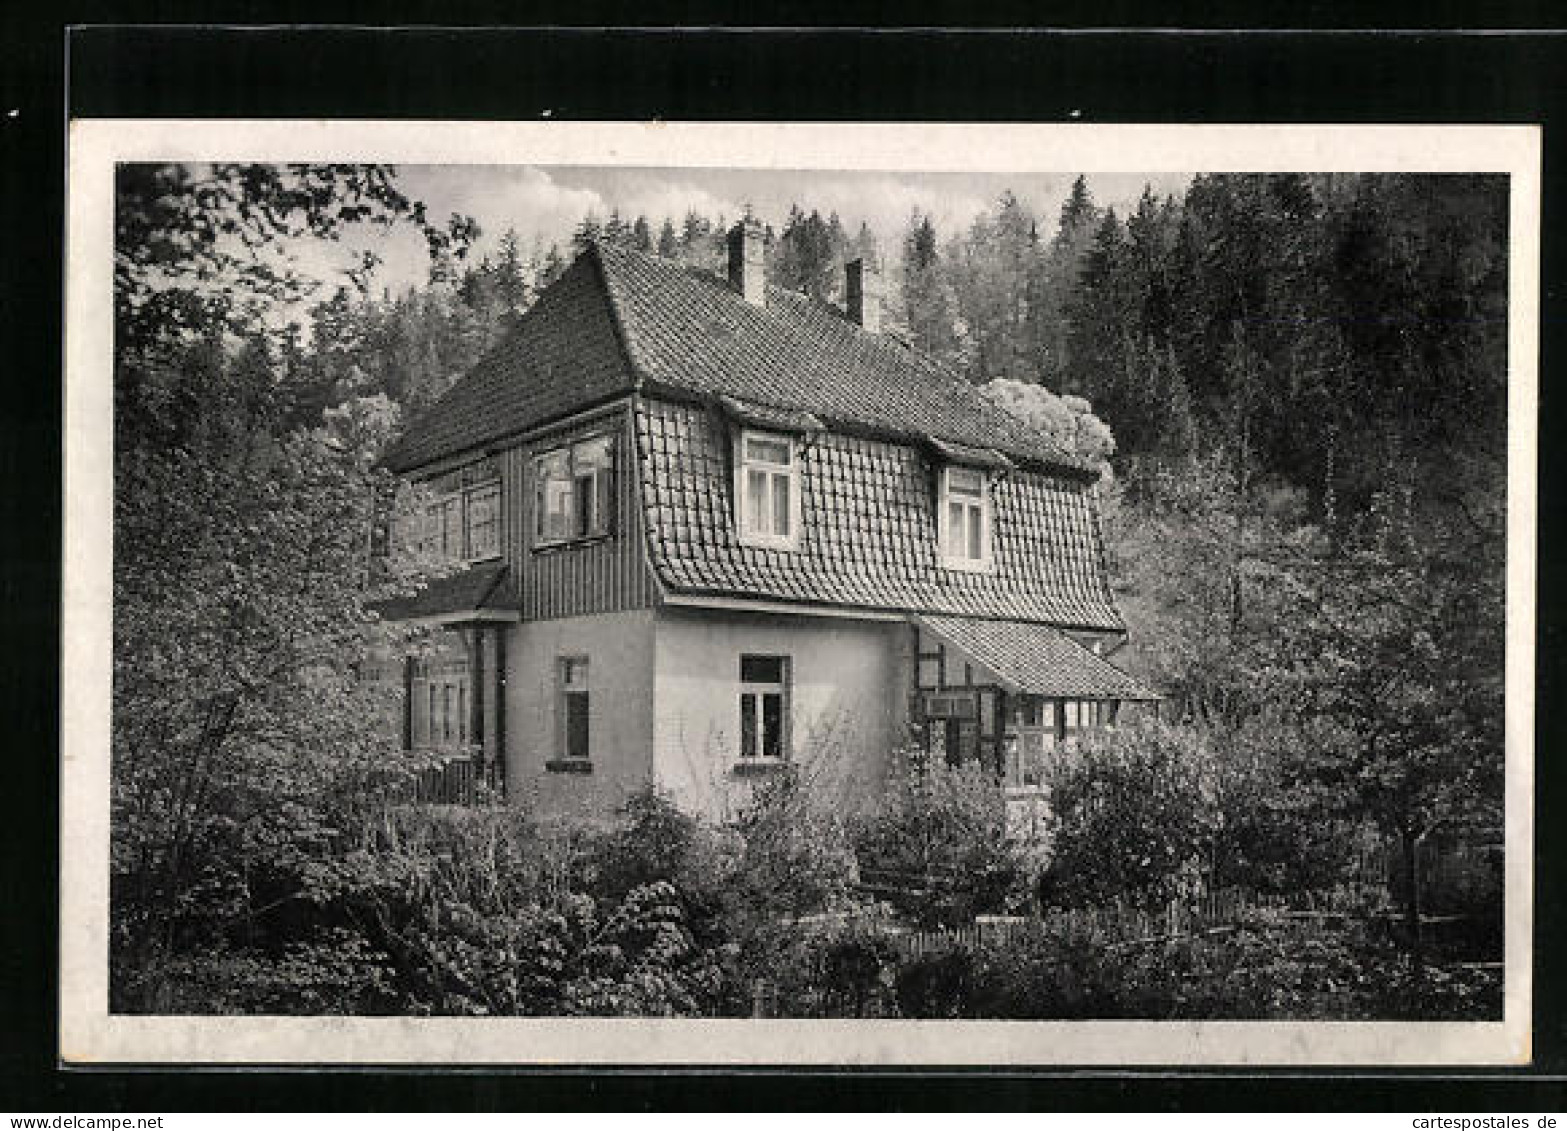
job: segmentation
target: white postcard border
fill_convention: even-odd
[[[69,1064],[895,1065],[1040,1066],[1523,1065],[1530,1060],[1538,376],[1540,132],[1535,126],[806,124],[714,123],[79,120],[70,125],[68,173],[61,749],[60,1057]],[[465,165],[563,165],[965,172],[1119,172],[1206,171],[1505,172],[1511,175],[1509,302],[1509,488],[1507,632],[1506,963],[1503,1021],[1498,1023],[835,1021],[773,1020],[133,1017],[107,1013],[110,696],[112,672],[112,275],[114,167],[119,161],[378,161]]]

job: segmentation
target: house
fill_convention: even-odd
[[[445,644],[403,667],[406,743],[467,757],[453,763],[541,813],[605,817],[649,780],[706,815],[731,816],[756,781],[791,764],[854,800],[878,789],[909,742],[946,760],[982,760],[1019,796],[1037,788],[1042,761],[1056,745],[1158,696],[1098,653],[1126,637],[1107,582],[1093,468],[992,404],[967,382],[881,330],[877,274],[861,261],[847,265],[846,311],[765,284],[761,229],[745,220],[728,233],[728,280],[617,246],[592,245],[543,293],[506,340],[409,427],[385,462],[430,493],[425,538],[461,568],[384,612],[434,625]]]

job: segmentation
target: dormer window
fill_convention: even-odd
[[[794,440],[789,436],[746,429],[741,432],[737,445],[735,498],[740,539],[744,544],[785,549],[797,549],[799,541],[799,512],[798,454]]]
[[[938,530],[943,565],[948,568],[975,571],[989,570],[991,563],[991,501],[985,472],[970,467],[948,466],[942,470]]]

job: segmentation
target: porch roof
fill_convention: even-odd
[[[1154,701],[1162,697],[1140,681],[1052,626],[1015,621],[989,620],[924,614],[913,617],[915,622],[971,660],[992,671],[1011,691],[1052,697]]]
[[[372,605],[385,620],[407,620],[429,618],[448,620],[518,619],[520,599],[510,568],[503,562],[490,562],[471,566],[458,572],[432,580],[414,593]]]

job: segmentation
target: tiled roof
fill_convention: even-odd
[[[992,449],[1087,473],[1093,470],[990,401],[966,380],[886,335],[867,333],[836,309],[800,294],[768,285],[763,307],[748,303],[717,276],[613,245],[599,245],[597,250],[633,366],[652,391],[671,390],[704,396],[728,395],[766,406],[812,413],[832,424],[859,425],[911,440],[930,437]]]
[[[578,258],[554,284],[545,290],[513,331],[433,406],[414,420],[383,461],[392,471],[403,472],[504,437],[632,388],[633,378],[620,345],[596,260],[587,255]]]
[[[760,428],[799,434],[815,433],[824,430],[825,426],[818,417],[807,411],[783,409],[757,404],[727,395],[722,395],[717,399],[724,412],[741,423]]]
[[[822,434],[801,459],[803,544],[795,551],[742,547],[735,531],[728,471],[728,428],[715,414],[692,405],[648,399],[638,408],[636,423],[649,558],[664,585],[678,592],[1035,621],[1080,628],[1118,630],[1123,627],[1107,585],[1092,484],[1080,479],[1017,469],[995,485],[995,569],[988,574],[943,569],[938,558],[934,465],[914,446],[834,433]]]
[[[915,618],[921,625],[992,671],[1010,686],[1022,692],[1050,696],[1152,701],[1162,698],[1139,681],[1054,628],[1037,624],[928,615]]]
[[[502,562],[486,562],[431,581],[414,594],[378,603],[375,610],[386,620],[403,620],[485,610],[515,613],[519,608],[520,596],[509,567]]]
[[[804,296],[768,286],[765,307],[749,304],[716,276],[622,248],[600,245],[581,256],[539,299],[511,336],[411,426],[385,460],[393,470],[406,472],[520,433],[616,396],[641,389],[636,425],[649,562],[667,589],[680,592],[1039,622],[1089,629],[1122,628],[1107,585],[1093,489],[1094,471],[943,367],[885,335],[868,334],[838,311]],[[794,552],[740,546],[733,526],[726,425],[720,413],[810,435],[802,462],[803,546]],[[997,467],[994,571],[974,574],[942,568],[937,553],[934,467],[952,458]],[[422,607],[457,600],[437,593],[418,597]]]
[[[992,448],[978,447],[946,441],[931,436],[927,441],[930,447],[945,461],[993,469],[1009,469],[1015,466],[1005,455]]]
[[[930,438],[1008,454],[1091,475],[1095,470],[986,398],[966,380],[887,335],[867,333],[837,309],[797,293],[768,285],[763,307],[748,303],[715,274],[610,244],[597,244],[578,257],[560,279],[544,291],[513,332],[409,427],[384,460],[393,471],[407,471],[549,421],[638,385],[700,399],[735,397],[755,412],[809,413],[837,426],[846,425],[916,442]]]

